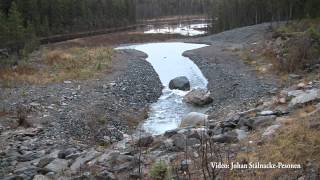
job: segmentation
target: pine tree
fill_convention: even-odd
[[[32,52],[37,48],[38,48],[40,44],[37,37],[35,33],[34,26],[32,23],[28,22],[27,27],[25,31],[24,40],[24,46],[22,51],[22,55],[25,56]]]
[[[8,33],[7,24],[7,20],[3,14],[3,13],[0,12],[0,42],[6,42],[7,40]]]
[[[25,29],[23,25],[23,20],[21,15],[17,8],[17,6],[15,2],[13,2],[9,11],[8,21],[7,25],[8,29],[8,38],[9,38],[11,42],[9,43],[12,44],[18,50],[23,45]]]

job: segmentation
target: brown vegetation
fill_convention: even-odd
[[[78,48],[56,49],[43,49],[40,51],[39,60],[32,59],[25,61],[21,61],[15,67],[10,66],[2,67],[0,75],[0,82],[5,86],[10,86],[22,83],[43,84],[51,82],[56,82],[71,79],[84,79],[95,76],[104,70],[110,68],[113,54],[112,49],[105,47],[98,47],[94,48]]]
[[[253,177],[264,177],[264,179],[274,178],[278,178],[285,174],[291,177],[298,177],[302,174],[301,170],[305,170],[311,167],[316,168],[320,168],[320,138],[319,140],[320,132],[320,112],[316,110],[313,106],[307,106],[304,108],[299,110],[289,117],[282,119],[282,128],[276,133],[272,139],[261,139],[261,134],[257,133],[252,134],[248,141],[259,142],[251,144],[251,149],[255,149],[255,151],[246,152],[242,152],[237,155],[237,160],[240,161],[244,160],[247,162],[255,162],[266,163],[271,162],[276,163],[281,162],[285,164],[300,164],[303,168],[298,171],[294,169],[278,169],[260,170],[254,169],[254,174],[247,173],[246,177],[250,176]],[[232,175],[238,177],[244,174],[240,172],[236,172]]]
[[[8,115],[8,113],[3,111],[0,111],[0,117],[2,117]]]
[[[280,26],[274,29],[272,33],[272,38],[271,38],[264,42],[255,43],[251,44],[248,48],[242,51],[238,52],[244,61],[244,62],[249,64],[256,68],[257,71],[264,74],[278,74],[282,80],[287,81],[289,73],[303,74],[314,77],[317,76],[316,70],[320,63],[320,19],[315,19],[313,20],[308,20],[294,21]]]
[[[141,32],[119,32],[115,33],[100,35],[76,39],[49,45],[52,48],[60,48],[81,47],[87,47],[108,46],[116,46],[122,44],[140,43],[151,42],[165,41],[171,39],[180,38],[184,37],[182,35],[174,34],[145,34]]]
[[[27,117],[30,110],[29,109],[29,108],[20,104],[17,107],[16,114],[17,112],[17,120],[18,126],[22,126],[23,127],[28,128],[32,126],[30,122],[28,121]]]

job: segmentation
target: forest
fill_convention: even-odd
[[[167,16],[186,15],[201,15],[208,14],[206,10],[207,10],[207,5],[210,0],[138,0],[136,4],[136,15],[137,19],[145,19],[163,17]]]
[[[2,46],[6,45],[17,49],[21,49],[25,42],[30,42],[31,37],[43,37],[52,35],[94,30],[106,28],[122,26],[135,23],[135,5],[133,0],[44,0],[2,0],[0,3],[0,39]]]
[[[9,48],[21,53],[21,49],[26,53],[33,50],[39,43],[36,37],[45,37],[60,34],[65,34],[79,32],[84,32],[113,27],[125,26],[131,24],[135,24],[137,20],[180,15],[206,15],[214,20],[212,26],[212,32],[218,32],[237,27],[273,21],[284,21],[305,18],[314,18],[320,16],[320,1],[316,0],[271,0],[267,1],[253,0],[152,0],[49,0],[45,1],[41,0],[2,0],[0,3],[0,34],[1,48]]]
[[[316,18],[320,16],[320,1],[316,0],[270,0],[266,1],[256,0],[211,0],[209,6],[211,9],[209,10],[210,16],[214,18],[213,25],[213,32],[220,32],[225,30],[243,26],[251,25],[266,22],[283,21],[287,21],[306,18]]]
[[[0,0],[0,180],[52,180],[56,179],[85,180],[117,179],[148,180],[279,179],[320,180],[320,0]]]

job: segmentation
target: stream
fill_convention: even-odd
[[[191,89],[199,88],[206,89],[207,87],[207,81],[200,70],[195,63],[186,57],[182,56],[184,51],[200,48],[207,46],[203,44],[197,44],[174,42],[170,42],[168,43],[152,43],[124,46],[116,49],[133,49],[141,51],[148,55],[147,60],[153,67],[157,73],[164,87],[162,95],[158,100],[150,106],[149,117],[141,126],[143,130],[154,135],[161,134],[169,130],[176,129],[179,125],[182,118],[190,112],[205,112],[208,108],[200,108],[187,104],[182,101],[184,95],[185,95],[189,92],[177,90],[170,90],[168,87],[170,80],[180,76],[185,76],[190,80]]]

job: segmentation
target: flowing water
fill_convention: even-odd
[[[117,49],[133,49],[141,51],[149,55],[148,56],[147,61],[149,61],[157,73],[164,87],[162,94],[158,101],[152,104],[150,110],[148,119],[146,119],[142,126],[144,130],[155,135],[163,133],[168,130],[174,129],[178,127],[183,117],[190,112],[202,112],[206,111],[206,108],[197,108],[187,104],[182,101],[184,94],[185,96],[188,92],[177,90],[170,90],[168,87],[170,80],[180,76],[185,76],[190,80],[191,89],[200,88],[206,89],[208,82],[198,67],[189,58],[182,56],[182,52],[207,46],[202,44],[180,43],[146,43],[148,44],[133,45],[122,47]]]

